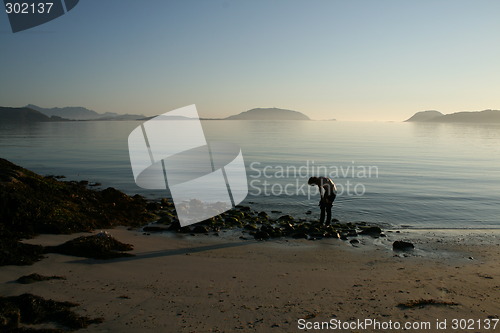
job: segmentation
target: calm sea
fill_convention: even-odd
[[[500,228],[500,125],[444,124],[311,121],[203,121],[203,127],[208,141],[230,141],[240,145],[245,160],[250,188],[248,197],[243,204],[251,204],[256,210],[281,211],[275,215],[289,214],[310,219],[317,218],[319,214],[317,205],[319,198],[316,189],[306,186],[309,176],[332,176],[340,192],[335,203],[333,215],[341,221],[362,221],[419,228]],[[65,175],[70,180],[86,180],[102,183],[103,187],[113,186],[130,194],[139,193],[151,198],[167,196],[166,192],[140,189],[134,183],[129,160],[127,144],[128,134],[141,123],[136,121],[104,122],[77,122],[43,123],[14,128],[0,124],[0,156],[41,174]]]

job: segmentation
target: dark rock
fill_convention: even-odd
[[[247,206],[237,205],[234,207],[240,210],[240,211],[249,212],[251,210],[250,207]]]
[[[127,256],[133,256],[133,254],[125,253],[120,251],[130,251],[134,247],[130,244],[121,243],[106,233],[100,233],[96,235],[79,237],[57,246],[49,246],[44,249],[48,253],[57,253],[81,257],[97,259],[108,259]]]
[[[348,233],[347,236],[351,237],[355,237],[359,235],[357,234],[356,230],[352,229],[350,229],[349,231],[348,229]]]
[[[294,231],[295,230],[295,226],[292,224],[288,222],[283,222],[279,225],[284,229],[282,230],[288,234]]]
[[[202,225],[197,225],[192,229],[193,233],[208,233],[209,231],[207,227]]]
[[[236,225],[240,225],[241,223],[237,218],[233,217],[227,217],[226,216],[225,221],[227,224],[235,226]]]
[[[181,227],[179,230],[180,233],[191,233],[191,228],[188,226],[183,226],[185,227]]]
[[[293,238],[298,239],[308,239],[309,236],[304,232],[297,232],[292,235]]]
[[[279,214],[283,212],[276,210],[272,210],[271,213],[275,214]]]
[[[146,209],[149,211],[155,211],[161,209],[161,204],[157,202],[148,202],[146,205]]]
[[[270,238],[270,236],[267,232],[263,231],[257,231],[254,236],[255,239],[258,240],[266,240]]]
[[[339,233],[337,232],[327,232],[325,235],[325,237],[330,238],[339,239],[340,237]]]
[[[308,233],[320,233],[321,229],[320,230],[321,225],[320,224],[318,228],[317,224],[316,226],[311,226],[308,231],[310,232]]]
[[[360,234],[364,235],[379,236],[382,231],[380,227],[376,226],[371,226],[369,227],[365,227],[361,230]]]
[[[266,219],[269,219],[269,217],[267,213],[263,211],[262,211],[258,213],[258,217],[268,220]]]
[[[162,198],[160,201],[161,206],[167,208],[173,208],[174,206],[174,204],[171,199],[166,198]]]
[[[294,218],[290,215],[284,215],[278,218],[279,223],[280,222],[293,222],[294,220]]]
[[[171,215],[163,215],[156,223],[160,224],[164,224],[166,225],[172,223],[173,219]]]
[[[244,212],[243,212],[236,210],[230,210],[224,213],[230,217],[237,219],[240,219],[244,217]]]
[[[270,234],[271,237],[274,238],[278,238],[284,236],[284,233],[282,229],[278,228],[273,228]]]
[[[144,226],[142,230],[145,232],[163,232],[168,231],[168,228],[157,226],[146,226],[145,228]]]
[[[16,282],[23,284],[29,284],[41,281],[51,280],[52,279],[58,279],[63,280],[67,279],[61,276],[43,276],[36,273],[31,274],[23,276],[17,279]]]
[[[404,241],[395,241],[393,244],[393,250],[398,251],[406,251],[414,249],[414,245],[412,243]]]
[[[312,235],[311,233],[307,239],[310,240],[318,240],[323,239],[324,235],[320,233],[312,233]]]
[[[260,231],[267,232],[265,233],[270,233],[275,229],[270,225],[262,225],[260,229]]]
[[[45,178],[54,179],[62,179],[67,178],[63,175],[48,175],[46,176],[45,177]]]
[[[354,244],[359,244],[359,240],[355,239],[351,239],[350,242],[351,244],[356,245]]]
[[[179,221],[175,221],[166,229],[169,231],[180,231],[181,227]]]
[[[255,224],[246,224],[244,228],[244,229],[249,230],[255,231],[259,230]]]
[[[311,212],[313,211],[309,210],[304,214],[309,215],[313,213]]]

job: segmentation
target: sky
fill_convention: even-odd
[[[5,13],[0,12],[0,105],[17,107],[33,104],[45,107],[83,106],[101,113],[108,112],[154,115],[195,103],[201,117],[224,117],[258,107],[276,107],[300,111],[315,119],[379,121],[401,121],[422,110],[438,110],[444,113],[500,108],[500,1],[411,0],[250,0],[178,0],[82,0],[73,10],[49,23],[22,32],[12,33]]]

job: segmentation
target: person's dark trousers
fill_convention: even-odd
[[[321,204],[320,208],[321,208],[320,218],[320,222],[321,224],[325,223],[326,225],[329,225],[331,221],[332,207],[332,205],[325,204]],[[325,213],[326,215],[326,223],[325,222]]]

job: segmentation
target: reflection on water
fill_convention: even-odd
[[[500,126],[495,124],[371,123],[319,121],[203,121],[203,127],[208,141],[231,141],[241,146],[246,163],[251,194],[246,200],[262,211],[278,210],[310,218],[318,215],[318,194],[306,184],[309,175],[330,173],[343,192],[337,199],[334,206],[334,215],[341,220],[378,222],[423,227],[500,227],[500,204]],[[0,125],[0,156],[43,174],[64,174],[70,179],[86,179],[122,189],[130,193],[140,193],[149,197],[160,197],[169,193],[142,189],[135,186],[128,156],[127,137],[141,122],[133,121],[111,122],[83,122],[42,123],[13,128]],[[375,166],[377,173],[365,177],[359,172]],[[313,215],[304,215],[307,210],[313,210]]]

